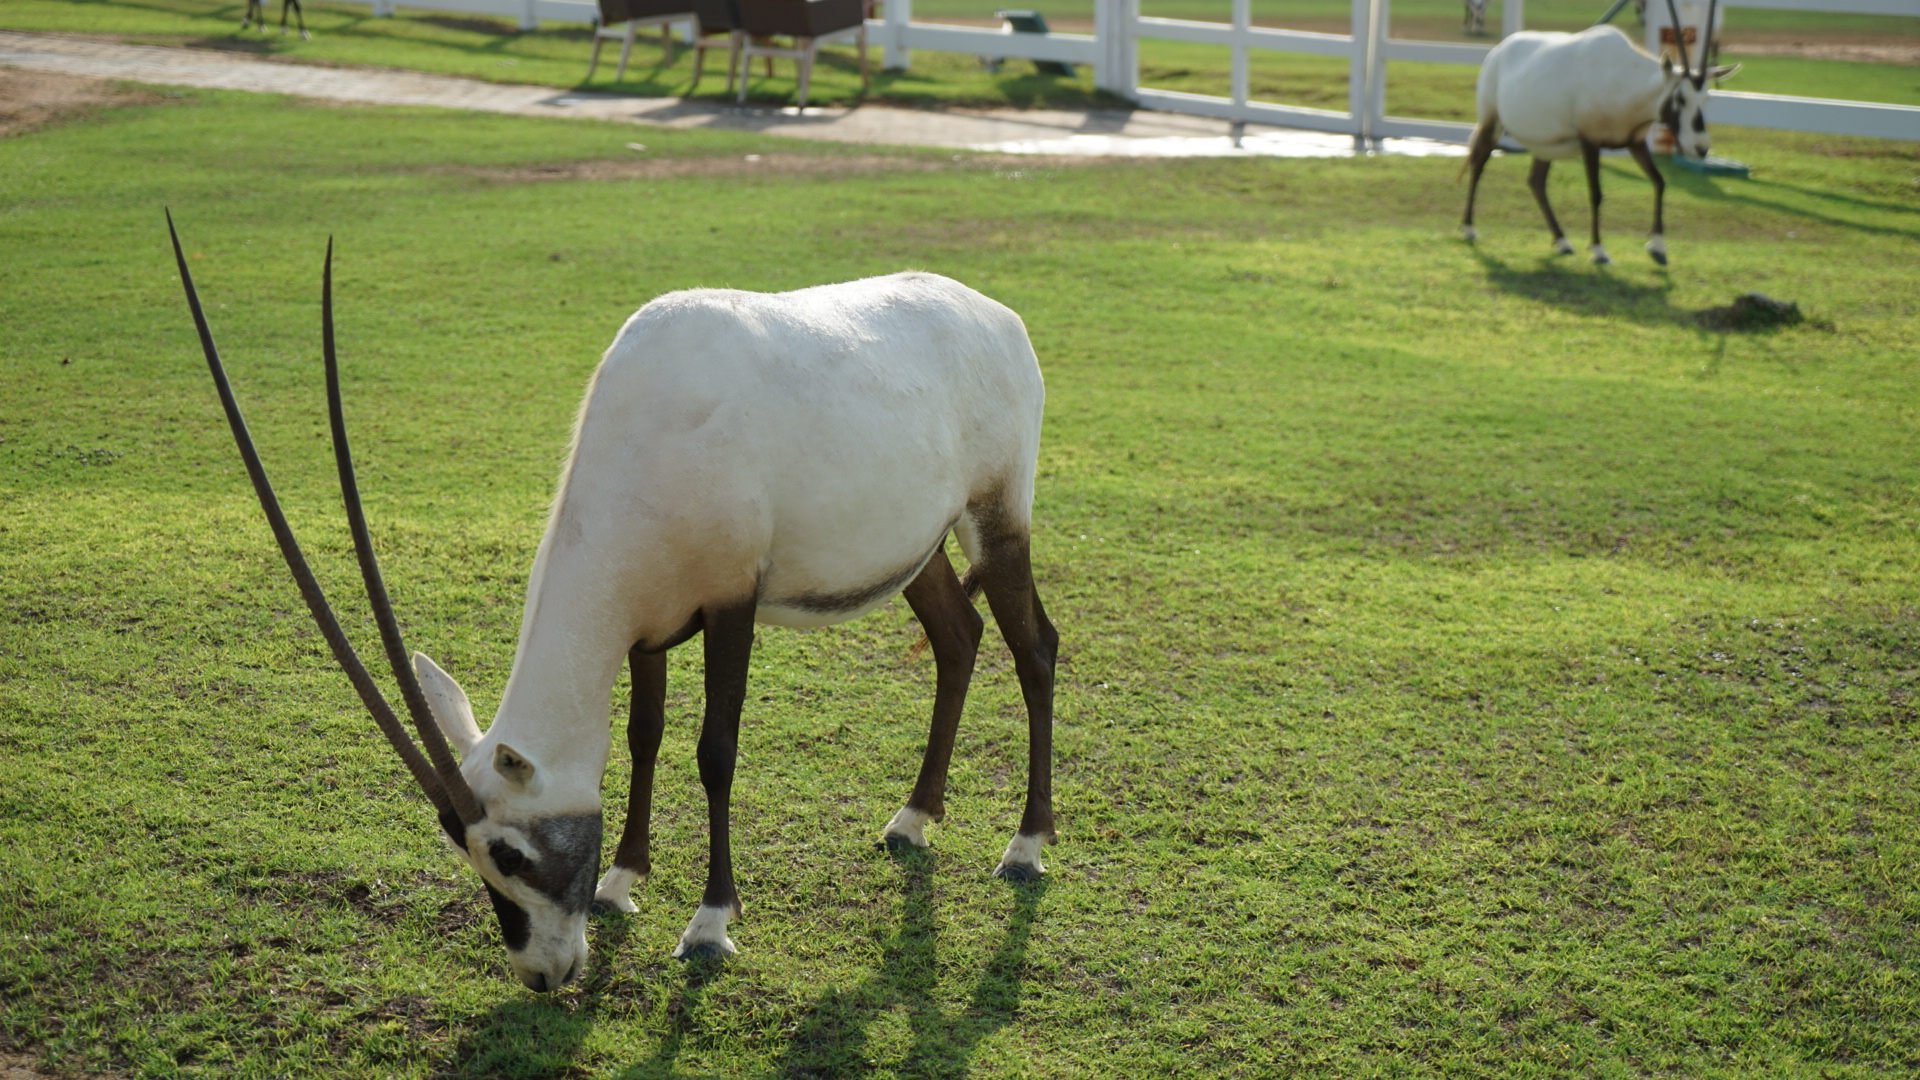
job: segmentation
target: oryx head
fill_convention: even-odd
[[[1699,50],[1701,59],[1698,71],[1693,70],[1682,25],[1673,0],[1667,1],[1681,64],[1676,70],[1671,58],[1663,53],[1662,64],[1666,85],[1661,101],[1659,118],[1674,134],[1679,152],[1702,161],[1709,155],[1711,143],[1704,116],[1709,84],[1726,79],[1738,70],[1739,65],[1707,67],[1706,58],[1711,55],[1711,38],[1718,0],[1711,0],[1704,30],[1705,39]]]
[[[409,659],[379,571],[358,494],[340,397],[331,308],[331,241],[323,274],[323,352],[336,463],[358,560],[391,667],[426,752],[409,735],[350,644],[307,563],[280,508],[229,385],[169,214],[168,222],[180,276],[227,419],[275,538],[321,633],[379,727],[436,810],[444,834],[480,876],[491,898],[514,972],[528,988],[542,992],[557,989],[576,976],[586,961],[585,926],[598,866],[602,827],[595,783],[591,802],[563,797],[562,784],[550,784],[535,757],[481,735],[467,698],[456,682],[424,655]],[[461,750],[465,768],[454,759],[448,739]]]

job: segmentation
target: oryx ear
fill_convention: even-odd
[[[1740,62],[1730,65],[1720,65],[1709,69],[1708,77],[1710,81],[1716,82],[1723,81],[1733,76],[1741,67]]]
[[[494,753],[493,766],[498,773],[515,785],[524,787],[533,779],[535,771],[533,764],[520,755],[509,746],[503,743],[497,745]]]
[[[430,710],[437,724],[464,759],[482,736],[474,718],[468,698],[457,682],[425,654],[417,652],[413,655],[414,666]]]

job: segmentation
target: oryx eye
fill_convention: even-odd
[[[527,866],[529,860],[514,846],[503,840],[495,840],[488,846],[489,855],[501,873],[508,876],[514,876]]]

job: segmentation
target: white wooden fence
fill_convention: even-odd
[[[871,39],[884,47],[886,68],[908,69],[913,48],[1090,65],[1096,85],[1145,108],[1354,135],[1365,141],[1409,136],[1464,143],[1472,130],[1468,124],[1391,116],[1387,112],[1386,64],[1395,60],[1479,66],[1491,45],[1400,40],[1390,36],[1390,0],[1352,0],[1351,33],[1329,34],[1252,26],[1249,0],[1232,0],[1232,22],[1219,23],[1140,16],[1138,0],[1095,0],[1095,33],[1010,34],[987,28],[913,22],[911,0],[884,0],[883,18],[869,22]],[[1920,107],[1715,90],[1708,109],[1713,123],[1920,141]],[[1340,57],[1349,61],[1348,110],[1336,111],[1252,100],[1249,89],[1249,52],[1254,49]],[[1232,50],[1229,96],[1222,97],[1140,87],[1138,45],[1141,38],[1223,45]],[[598,10],[593,0],[404,0],[405,6],[516,18],[522,28],[533,29],[542,20],[595,22]],[[1723,0],[1723,6],[1920,17],[1920,0]],[[1503,0],[1502,37],[1524,26],[1524,0]],[[375,15],[391,14],[396,0],[372,0]]]

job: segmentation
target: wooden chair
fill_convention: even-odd
[[[709,43],[709,36],[723,34],[727,36],[728,58],[728,78],[727,93],[733,93],[740,41],[735,32],[739,25],[736,0],[694,0],[698,23],[694,46],[695,58],[692,87],[689,94],[696,88],[702,76],[705,52],[714,45]],[[766,62],[771,75],[771,59]]]
[[[870,88],[866,24],[871,12],[871,0],[737,0],[742,24],[734,33],[742,65],[738,101],[745,103],[747,90],[746,69],[754,56],[791,59],[798,63],[798,106],[805,109],[814,60],[821,45],[852,40],[858,43],[863,90]],[[777,46],[771,40],[776,37],[792,38],[792,46]]]
[[[596,29],[587,78],[593,77],[602,45],[608,40],[619,40],[623,43],[615,81],[623,81],[637,33],[643,27],[659,26],[662,30],[663,64],[671,64],[673,47],[672,28],[675,23],[690,22],[694,24],[696,43],[700,40],[700,19],[694,8],[694,0],[598,0],[600,24]]]

